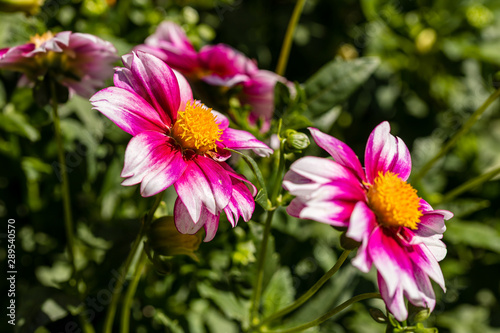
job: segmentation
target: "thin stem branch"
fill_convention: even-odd
[[[284,75],[286,68],[291,48],[294,33],[300,17],[306,0],[297,0],[295,7],[288,25],[285,36],[282,46],[277,66],[276,71],[277,75]]]
[[[351,305],[357,302],[368,299],[373,298],[381,298],[380,293],[364,293],[366,294],[361,294],[354,297],[350,299],[338,306],[331,310],[325,314],[310,322],[291,328],[279,330],[263,330],[260,332],[271,333],[284,333],[299,332],[312,327],[319,325],[331,317],[335,315]]]
[[[75,240],[72,216],[69,183],[64,153],[64,149],[61,131],[60,120],[58,112],[58,105],[56,88],[54,80],[50,80],[51,92],[51,97],[53,113],[54,130],[57,148],[59,167],[60,167],[62,199],[63,201],[64,219],[67,244],[68,254],[72,269],[72,277],[76,272],[75,257],[74,253],[75,245]]]
[[[285,168],[285,159],[284,152],[285,140],[280,141],[280,150],[279,155],[278,170],[276,175],[274,184],[272,190],[270,199],[273,205],[273,207],[275,206],[277,202],[277,198],[278,198],[282,188],[283,176],[283,175]]]
[[[130,333],[129,328],[131,307],[134,296],[143,270],[147,262],[147,257],[146,253],[142,250],[140,258],[136,266],[135,272],[133,278],[128,287],[126,292],[121,311],[121,333]]]
[[[500,166],[498,168],[474,178],[464,183],[453,190],[447,193],[440,201],[440,203],[448,202],[457,196],[489,180],[500,173]]]
[[[256,328],[260,327],[265,324],[277,319],[287,314],[296,309],[307,301],[338,271],[347,258],[351,250],[344,250],[333,267],[327,272],[305,293],[291,304],[266,318],[262,320]]]
[[[418,183],[439,159],[443,157],[450,149],[454,147],[457,142],[464,134],[468,132],[471,128],[494,101],[500,96],[500,88],[499,88],[489,96],[487,100],[472,114],[459,131],[454,134],[454,135],[435,156],[424,165],[415,175],[412,180],[414,184]]]
[[[137,236],[132,246],[121,273],[119,276],[110,304],[107,311],[103,331],[105,333],[112,333],[112,329],[118,303],[124,283],[125,283],[127,273],[130,269],[133,260],[141,248],[139,246],[151,223],[155,212],[161,201],[163,196],[163,192],[156,196],[154,204],[144,218]]]
[[[258,320],[257,317],[261,299],[264,270],[265,259],[266,255],[269,236],[271,227],[271,223],[275,212],[275,210],[271,210],[267,212],[267,218],[265,224],[264,232],[261,246],[257,262],[257,273],[255,286],[251,304],[250,315],[250,323],[251,325],[259,323],[254,321]]]

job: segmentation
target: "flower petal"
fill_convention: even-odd
[[[253,135],[248,132],[242,130],[238,130],[230,128],[226,128],[220,138],[225,147],[232,149],[238,150],[243,149],[250,149],[260,156],[266,157],[273,153],[272,149],[262,142],[256,139]]]
[[[368,273],[371,268],[373,261],[368,250],[369,239],[372,233],[378,226],[375,215],[366,204],[365,202],[359,201],[355,206],[351,215],[348,229],[346,233],[347,237],[362,243],[358,249],[356,257],[353,259],[352,264],[364,273]]]
[[[213,214],[217,214],[228,205],[230,199],[232,194],[232,183],[231,179],[229,175],[223,167],[218,163],[209,158],[201,156],[195,160],[199,167],[202,171],[210,184],[212,191],[216,204],[216,211],[209,211]]]
[[[387,307],[397,320],[402,322],[407,319],[408,313],[404,299],[402,289],[398,288],[394,292],[390,292],[387,284],[380,272],[377,275],[378,284],[380,292],[385,303]]]
[[[334,161],[319,157],[307,156],[309,157],[304,157],[296,161],[290,166],[290,170],[299,175],[317,183],[324,184],[339,180],[345,181],[348,183],[359,183],[359,182],[356,176],[343,166]],[[287,175],[284,180],[288,180]]]
[[[116,87],[110,87],[97,92],[90,100],[93,108],[99,111],[111,120],[119,127],[126,132],[132,135],[136,135],[146,130],[155,131],[164,131],[167,126],[163,122],[154,108],[140,96],[134,93],[124,89]]]
[[[368,183],[373,183],[379,172],[384,173],[388,171],[398,174],[400,178],[406,181],[410,175],[411,169],[411,156],[409,150],[401,139],[390,134],[390,127],[389,123],[385,121],[376,127],[372,132],[367,143],[365,153],[365,163],[367,179]]]
[[[202,207],[205,206],[209,212],[217,212],[217,207],[210,183],[203,172],[198,165],[198,164],[193,161],[187,161],[188,165],[183,174],[174,185],[176,191],[182,201],[186,207],[193,221],[198,222],[200,218]]]
[[[366,181],[365,173],[360,162],[358,158],[351,148],[341,141],[333,137],[322,132],[315,128],[310,127],[309,129],[316,143],[319,146],[330,154],[336,162],[351,170],[359,179],[361,181]]]
[[[133,60],[130,68],[136,80],[142,87],[146,95],[144,96],[159,113],[163,121],[167,123],[169,118],[172,122],[176,119],[180,104],[180,88],[176,76],[170,68],[163,61],[158,58],[140,51],[133,53]]]
[[[235,227],[237,223],[240,216],[242,217],[245,222],[249,221],[254,211],[255,207],[255,203],[252,194],[246,185],[240,181],[233,178],[232,181],[232,194],[231,199],[228,204],[224,209],[228,219],[232,226]]]
[[[191,216],[187,208],[179,198],[177,198],[174,208],[174,218],[177,229],[180,233],[187,234],[194,234],[198,232],[203,226],[205,230],[205,237],[204,242],[210,242],[214,237],[218,228],[219,220],[220,215],[214,215],[209,212],[205,207],[202,207],[200,218],[198,222],[194,222],[191,218]]]

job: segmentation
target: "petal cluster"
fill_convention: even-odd
[[[346,236],[361,243],[352,264],[364,272],[368,272],[373,265],[377,268],[379,290],[388,308],[399,321],[405,320],[408,315],[404,300],[405,296],[414,305],[433,309],[435,305],[435,296],[431,283],[431,279],[445,289],[443,276],[438,262],[446,256],[446,248],[441,239],[446,228],[444,222],[454,216],[449,211],[435,210],[425,201],[417,196],[411,185],[406,182],[411,172],[411,157],[408,149],[401,139],[390,134],[390,125],[385,121],[374,129],[367,142],[364,159],[365,163],[364,168],[351,148],[341,141],[314,128],[309,128],[316,143],[331,155],[334,160],[316,157],[305,157],[293,163],[282,184],[295,197],[287,209],[290,215],[301,218],[310,219],[347,229]]]
[[[74,92],[84,97],[89,97],[104,85],[104,81],[113,75],[112,64],[118,60],[117,52],[112,44],[97,37],[89,34],[65,31],[53,35],[49,32],[41,36],[33,36],[30,42],[26,44],[0,50],[0,68],[23,72],[29,80],[34,81],[50,72],[54,78]]]
[[[175,222],[179,232],[193,234],[204,226],[206,232],[205,241],[213,239],[217,230],[221,211],[225,212],[231,224],[235,226],[240,216],[247,222],[252,215],[255,205],[253,198],[256,188],[242,176],[238,174],[225,162],[231,154],[226,148],[237,149],[250,149],[264,157],[273,152],[269,147],[247,132],[229,128],[229,120],[219,113],[205,107],[199,102],[193,100],[191,88],[183,76],[169,67],[160,59],[152,55],[139,51],[123,56],[124,67],[117,68],[114,77],[114,86],[99,91],[90,100],[94,108],[98,110],[110,119],[119,127],[133,136],[126,148],[124,166],[121,176],[125,178],[123,185],[141,184],[141,195],[145,197],[154,195],[173,185],[178,195],[174,210]],[[210,126],[193,124],[185,122],[191,112],[205,112],[212,115],[202,121],[213,121]],[[204,134],[209,139],[213,137],[214,144],[198,146],[186,138],[192,136],[201,141]],[[207,133],[212,130],[217,133]]]
[[[184,74],[190,80],[201,80],[209,84],[231,88],[237,86],[242,88],[238,97],[243,104],[248,104],[253,108],[250,117],[251,123],[256,123],[259,119],[264,120],[264,129],[268,128],[274,108],[274,86],[278,81],[288,85],[293,92],[293,85],[283,77],[272,72],[259,69],[255,61],[248,58],[244,55],[225,44],[207,45],[196,51],[181,27],[171,22],[163,22],[158,27],[155,33],[145,40],[145,44],[137,46],[135,50],[140,50],[154,55],[165,61],[168,65]]]

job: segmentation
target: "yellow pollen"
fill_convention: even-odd
[[[194,101],[188,101],[185,110],[178,113],[178,117],[173,128],[173,137],[180,143],[183,148],[196,150],[200,155],[207,151],[216,149],[216,144],[220,139],[222,131],[219,127],[219,123],[216,122],[216,118],[211,112],[212,108],[207,108],[201,103],[197,103]]]
[[[416,229],[422,215],[423,215],[419,209],[420,205],[420,200],[415,189],[395,174],[391,172],[384,173],[380,172],[367,192],[368,202],[370,207],[376,215],[379,223],[386,227],[397,227],[402,226],[412,229]]]
[[[49,31],[48,31],[41,35],[37,34],[31,37],[30,40],[31,43],[35,44],[36,49],[37,48],[42,44],[47,41],[53,38],[55,36]]]

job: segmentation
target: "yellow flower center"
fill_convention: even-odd
[[[180,111],[173,128],[173,137],[180,143],[183,148],[196,150],[198,153],[202,154],[209,150],[216,149],[216,144],[220,139],[222,131],[219,127],[219,123],[216,122],[216,118],[211,112],[212,109],[206,107],[201,103],[197,103],[194,101],[188,101],[186,105],[185,111]]]
[[[420,205],[420,200],[415,189],[395,174],[391,172],[384,173],[380,172],[370,187],[367,194],[369,207],[376,213],[378,222],[384,226],[389,227],[397,227],[402,226],[412,229],[416,229],[422,215],[423,215],[419,209]]]
[[[35,44],[36,49],[37,48],[42,44],[47,41],[53,38],[55,36],[49,31],[48,31],[41,35],[37,34],[31,37],[30,40],[31,43]]]

